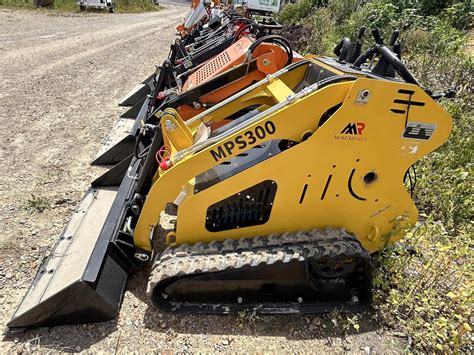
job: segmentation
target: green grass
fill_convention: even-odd
[[[162,7],[156,5],[150,0],[115,0],[116,12],[127,13],[133,13],[151,11],[158,11],[162,9]],[[54,3],[50,6],[43,8],[47,10],[54,10],[64,12],[80,12],[79,6],[76,4],[76,0],[54,0]],[[0,6],[24,8],[28,8],[32,9],[36,8],[34,4],[34,0],[0,0]],[[91,10],[88,12],[103,12],[107,10]]]

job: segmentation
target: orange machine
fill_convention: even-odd
[[[241,38],[226,50],[221,53],[199,67],[187,77],[180,90],[178,90],[179,95],[177,99],[162,103],[162,108],[171,106],[177,110],[183,119],[188,119],[246,87],[262,79],[267,75],[273,73],[289,64],[304,59],[298,54],[293,52],[289,43],[280,36],[270,35],[256,40],[249,36]],[[186,102],[178,99],[190,91],[200,96],[191,102]],[[158,94],[162,98],[166,94],[162,92]]]

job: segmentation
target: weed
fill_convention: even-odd
[[[256,311],[247,310],[243,310],[238,313],[236,322],[237,322],[238,327],[242,329],[246,326],[253,325],[260,318],[256,315]]]
[[[46,210],[50,209],[51,206],[49,201],[46,197],[38,196],[32,194],[30,198],[27,201],[25,207],[26,210],[31,212],[33,213],[37,213],[35,212],[41,213],[45,211]]]
[[[359,332],[360,328],[359,322],[358,315],[354,315],[351,317],[347,317],[346,320],[345,326],[345,330],[348,331],[352,328],[353,329],[357,332]]]

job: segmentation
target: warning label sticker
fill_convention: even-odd
[[[408,122],[403,134],[403,138],[414,139],[427,140],[431,137],[433,133],[436,128],[435,124],[428,123],[412,122]]]

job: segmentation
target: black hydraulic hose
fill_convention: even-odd
[[[147,154],[136,185],[135,188],[135,192],[141,195],[147,195],[145,190],[152,178],[152,176],[156,170],[157,164],[155,157],[155,153],[160,149],[163,144],[163,137],[160,124],[155,127],[155,133]]]
[[[140,159],[139,146],[140,146],[141,138],[141,133],[138,133],[135,139],[134,153],[134,157],[137,159]]]
[[[147,123],[143,129],[143,132],[140,130],[136,136],[135,138],[134,153],[134,157],[138,160],[140,160],[144,158],[147,154],[150,148],[150,146],[149,145],[144,147],[144,148],[141,152],[139,151],[140,147],[140,143],[142,142],[142,137],[145,135],[147,127],[151,127],[152,126],[148,124]]]
[[[307,64],[311,63],[311,59],[305,59],[298,61],[287,66],[284,68],[288,71],[295,69],[306,64]]]
[[[257,46],[264,42],[275,43],[280,45],[284,48],[287,53],[288,57],[287,63],[284,65],[286,66],[292,63],[293,59],[293,53],[292,48],[290,42],[283,37],[282,36],[274,35],[267,35],[269,36],[262,37],[256,40],[249,48],[249,52],[251,53],[255,50]]]
[[[361,65],[368,59],[372,57],[377,51],[375,46],[370,48],[360,55],[356,60],[353,65],[354,68],[360,69]]]
[[[368,59],[372,57],[374,54],[378,54],[394,67],[395,69],[406,82],[420,86],[418,82],[406,67],[402,61],[389,49],[385,46],[375,45],[360,55],[354,63],[353,68],[360,69],[361,65]]]
[[[386,46],[377,47],[377,52],[386,60],[393,66],[400,75],[406,82],[420,86],[418,82],[400,59],[390,50]]]
[[[357,77],[350,75],[339,75],[337,76],[332,76],[322,80],[318,82],[318,87],[317,85],[318,90],[327,86],[333,84],[340,82],[349,81],[353,81],[357,79]]]
[[[236,33],[234,37],[234,43],[238,40],[240,35],[246,30],[250,28],[254,27],[257,25],[254,23],[250,24],[248,24],[240,28]],[[252,30],[251,32],[253,33]]]
[[[269,30],[279,30],[283,28],[284,27],[280,24],[272,24],[258,23],[258,26],[264,29]]]
[[[233,23],[238,21],[243,22],[251,23],[255,23],[255,20],[250,19],[248,18],[242,17],[238,16],[240,17],[233,17],[230,22]]]

